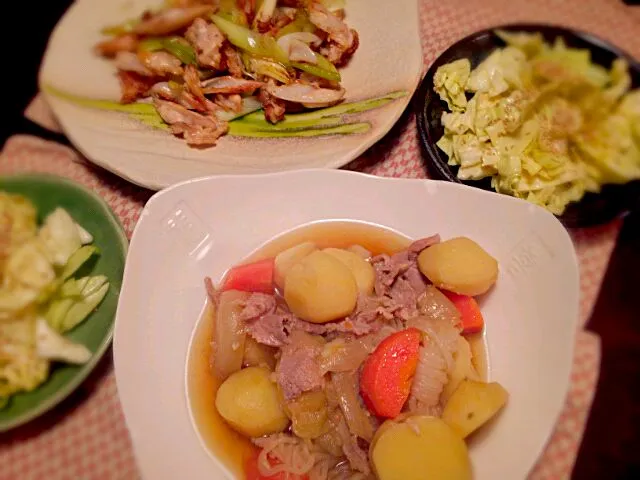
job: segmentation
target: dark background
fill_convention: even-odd
[[[604,280],[601,293],[587,328],[598,333],[602,342],[602,365],[597,393],[573,475],[574,479],[640,479],[640,204],[627,216],[615,251]],[[2,118],[0,125],[0,141],[3,145],[6,138],[15,133],[39,133],[23,117],[22,112],[37,90],[37,76],[40,60],[52,29],[69,4],[70,0],[47,0],[38,2],[12,2],[12,10],[17,9],[17,15],[5,9],[4,16],[5,21],[2,78],[3,89]],[[23,31],[15,31],[9,24],[22,25]],[[638,4],[640,0],[633,0],[625,3]]]

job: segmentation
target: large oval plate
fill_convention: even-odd
[[[101,251],[91,273],[104,275],[109,279],[110,285],[109,291],[100,306],[82,323],[68,334],[69,338],[88,347],[93,354],[89,362],[80,366],[55,364],[47,381],[33,391],[12,396],[9,405],[0,411],[0,432],[4,431],[22,424],[48,411],[69,395],[91,372],[109,346],[112,338],[114,321],[123,275],[128,242],[119,222],[106,204],[96,195],[77,184],[59,177],[44,175],[18,175],[1,177],[0,182],[0,190],[23,195],[33,202],[37,209],[39,222],[58,206],[66,209],[75,220],[94,236],[94,243]]]
[[[564,403],[572,362],[578,310],[578,268],[573,246],[565,229],[551,214],[527,202],[454,183],[429,180],[379,178],[351,172],[325,169],[258,175],[212,177],[188,182],[160,192],[148,202],[133,235],[117,316],[114,349],[117,386],[138,463],[144,479],[183,478],[195,479],[233,478],[226,461],[207,450],[190,415],[186,365],[192,336],[206,301],[203,279],[206,275],[218,280],[228,268],[274,237],[307,223],[340,219],[378,224],[414,238],[440,233],[444,239],[464,235],[476,240],[498,260],[501,272],[495,287],[483,300],[490,380],[499,381],[510,392],[509,404],[493,424],[474,439],[471,451],[475,479],[525,479],[548,439]]]
[[[403,112],[420,79],[423,64],[419,34],[417,0],[399,0],[391,4],[383,0],[348,0],[346,10],[348,23],[359,32],[360,46],[349,65],[341,70],[347,101],[357,101],[397,91],[406,91],[407,95],[383,107],[357,116],[373,125],[368,132],[361,134],[295,139],[256,139],[225,136],[214,148],[202,149],[189,148],[183,141],[165,132],[151,129],[121,113],[109,112],[82,107],[47,93],[46,98],[69,138],[82,153],[95,163],[137,184],[154,189],[160,189],[184,180],[210,174],[269,172],[314,167],[339,168],[354,159],[387,133]],[[113,64],[93,54],[92,48],[101,38],[100,30],[107,25],[121,23],[150,7],[157,7],[163,0],[76,0],[55,29],[46,51],[39,79],[41,88],[51,87],[86,98],[115,100],[119,98],[119,87]]]

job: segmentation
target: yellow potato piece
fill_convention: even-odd
[[[351,271],[356,281],[359,292],[368,295],[373,292],[375,281],[375,272],[373,266],[359,255],[353,252],[336,248],[327,248],[322,251],[328,253],[346,265]]]
[[[265,367],[274,370],[276,366],[276,362],[275,353],[278,352],[276,348],[259,343],[251,337],[247,336],[244,347],[244,353],[242,363],[242,367],[258,366]]]
[[[447,403],[442,415],[442,419],[456,431],[463,438],[475,431],[489,420],[507,403],[508,393],[499,383],[485,383],[466,379],[462,381]]]
[[[358,293],[357,283],[349,268],[330,254],[320,251],[315,251],[293,266],[288,272],[285,279],[284,298],[292,313],[304,320],[315,323],[324,323],[344,317],[350,314],[355,309]]]
[[[472,478],[471,464],[465,442],[452,428],[438,418],[426,416],[409,416],[400,421],[390,420],[384,423],[375,436],[370,447],[370,459],[378,480],[467,480]]]
[[[362,258],[366,260],[372,257],[372,253],[368,250],[362,246],[357,244],[352,245],[345,249],[346,250],[356,254]]]
[[[291,419],[293,433],[299,437],[307,439],[317,438],[329,429],[328,408],[326,394],[322,391],[304,392],[294,400],[290,402],[285,407]]]
[[[496,281],[498,274],[498,262],[474,241],[465,237],[458,237],[434,245],[422,251],[418,258],[418,265],[421,272],[437,287],[460,294],[473,296],[485,293]]]
[[[289,420],[285,413],[276,384],[272,382],[270,370],[262,367],[247,367],[233,374],[219,387],[215,402],[217,411],[235,430],[249,437],[257,437],[281,432],[287,428]]]
[[[274,281],[279,288],[283,289],[286,275],[290,268],[314,251],[318,249],[314,242],[304,242],[281,252],[275,257],[274,268]]]

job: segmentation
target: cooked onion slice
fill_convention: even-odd
[[[345,92],[344,88],[336,89],[338,90],[321,88],[297,82],[292,84],[279,86],[269,85],[266,88],[269,94],[275,97],[283,100],[302,104],[306,106],[315,107],[330,105],[339,102],[344,96]]]
[[[221,76],[212,78],[201,83],[202,90],[205,94],[224,93],[250,93],[263,86],[262,82],[243,79],[230,76]]]
[[[302,62],[316,65],[318,62],[316,55],[313,50],[309,47],[309,44],[317,46],[321,44],[322,40],[314,34],[307,32],[296,32],[282,36],[278,41],[278,45],[287,55],[290,60],[296,62]]]

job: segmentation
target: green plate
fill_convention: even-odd
[[[118,299],[122,281],[128,243],[121,225],[116,217],[103,200],[82,186],[60,177],[45,175],[0,176],[0,190],[21,194],[31,200],[37,208],[40,222],[49,213],[59,206],[67,210],[75,220],[93,235],[95,244],[101,252],[90,273],[106,275],[109,280],[111,288],[100,306],[84,322],[67,334],[73,341],[81,342],[94,353],[89,363],[79,366],[73,366],[54,364],[48,380],[32,392],[16,394],[10,398],[9,405],[0,411],[0,432],[4,431],[22,424],[46,412],[63,400],[84,380],[96,365],[111,343]]]

